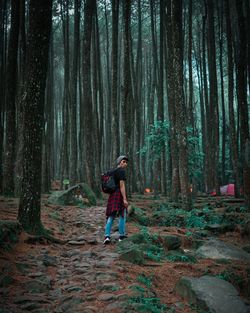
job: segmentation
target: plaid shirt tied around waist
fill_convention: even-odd
[[[124,214],[124,213],[126,209],[123,202],[123,197],[121,193],[120,189],[117,190],[109,195],[106,211],[106,216],[107,218],[111,216],[115,217],[120,214],[121,214],[123,218]]]

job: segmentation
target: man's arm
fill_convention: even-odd
[[[126,207],[128,206],[128,202],[126,196],[125,182],[122,180],[120,180],[120,190],[123,197],[124,206]]]

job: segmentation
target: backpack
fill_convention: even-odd
[[[109,170],[101,175],[102,192],[110,194],[112,193],[117,189],[117,185],[116,185],[114,177],[115,171],[116,170]]]

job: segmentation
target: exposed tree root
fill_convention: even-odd
[[[36,242],[43,244],[52,243],[63,244],[67,243],[67,241],[59,239],[51,235],[47,234],[40,234],[42,235],[37,235],[31,236],[33,235],[28,235],[29,237],[24,241],[27,243],[33,244],[34,243],[38,243]]]

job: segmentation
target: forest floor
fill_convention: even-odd
[[[64,312],[76,313],[133,312],[144,312],[193,313],[198,311],[176,293],[175,285],[182,276],[197,277],[205,274],[216,275],[226,274],[237,283],[236,287],[246,303],[250,303],[250,300],[242,283],[245,278],[250,265],[240,261],[220,262],[216,260],[199,258],[196,263],[179,261],[159,260],[148,259],[142,264],[134,264],[120,258],[117,227],[115,222],[113,226],[112,244],[103,245],[103,234],[105,222],[105,199],[95,207],[66,206],[52,205],[47,203],[48,195],[43,195],[41,212],[43,225],[52,231],[55,237],[64,240],[65,244],[53,243],[43,240],[37,241],[26,233],[21,232],[16,243],[0,248],[0,313],[39,312],[57,313]],[[187,250],[192,248],[193,242],[191,234],[194,228],[152,225],[145,227],[149,233],[167,234],[178,235],[182,241],[181,249]],[[134,207],[143,209],[146,216],[150,218],[156,207],[163,203],[164,199],[154,199],[153,195],[133,195],[131,201]],[[0,220],[16,220],[17,215],[18,199],[0,197]],[[249,237],[243,236],[240,227],[233,230],[216,236],[224,241],[233,243],[243,247],[249,245]],[[127,222],[127,231],[129,237],[142,231],[141,226],[132,219]],[[214,203],[219,199],[213,198]]]

